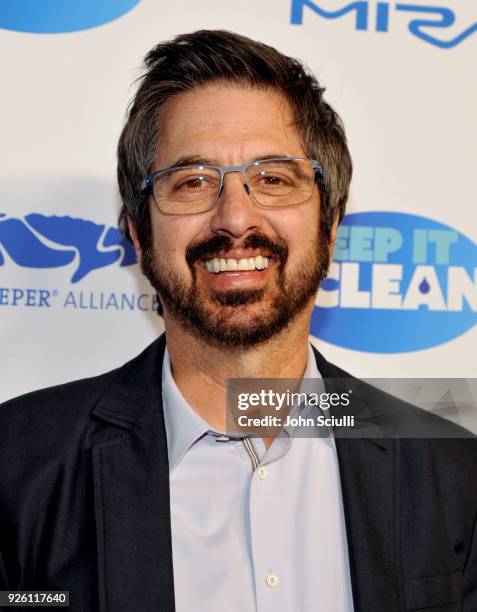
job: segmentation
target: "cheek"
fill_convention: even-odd
[[[174,238],[174,234],[166,232],[159,234],[155,236],[155,249],[157,257],[163,265],[175,270],[183,268],[181,267],[187,268],[187,264],[185,262],[185,250],[187,245],[181,246],[179,239]]]
[[[287,243],[289,250],[289,261],[301,260],[314,247],[317,238],[319,221],[318,216],[315,211],[310,210],[304,211],[288,211],[296,214],[289,214],[281,218],[280,229],[276,228],[279,234]]]
[[[173,239],[174,233],[168,226],[167,220],[165,221],[161,219],[159,220],[154,220],[152,226],[154,250],[156,259],[160,261],[162,265],[166,264],[169,265],[173,260],[177,258],[179,247],[178,241]]]
[[[193,227],[187,226],[183,219],[166,218],[157,220],[153,224],[154,245],[157,259],[164,263],[163,264],[176,270],[190,270],[185,260],[186,249],[193,240],[196,232]]]

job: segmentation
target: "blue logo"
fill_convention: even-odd
[[[373,29],[377,32],[388,32],[390,27],[390,12],[399,12],[411,15],[408,24],[408,29],[412,35],[430,44],[443,49],[453,48],[477,31],[477,22],[473,23],[451,38],[444,38],[440,35],[429,33],[436,29],[439,33],[442,29],[451,27],[455,21],[455,14],[453,10],[439,6],[420,5],[404,3],[397,3],[393,5],[387,2],[377,2],[374,14],[374,24],[370,24],[370,2],[365,0],[354,1],[336,10],[328,10],[321,7],[315,2],[311,0],[292,0],[291,7],[291,24],[302,25],[305,6],[324,19],[337,19],[348,13],[354,13],[355,30],[367,31]]]
[[[2,250],[19,266],[34,268],[55,268],[69,265],[73,262],[78,263],[70,281],[75,284],[94,270],[118,263],[123,267],[136,263],[136,256],[132,245],[123,238],[118,229],[78,218],[50,216],[39,214],[30,214],[22,219],[8,217],[0,212],[0,266],[4,265],[5,259]]]
[[[348,214],[339,228],[334,256],[327,279],[323,281],[312,317],[311,334],[335,345],[359,351],[378,353],[401,353],[429,348],[446,342],[463,334],[477,323],[477,245],[464,235],[448,226],[424,217],[394,212],[365,212]]]
[[[0,28],[23,32],[52,34],[77,31],[96,27],[112,21],[129,11],[141,1],[139,0],[2,0],[0,4]]]

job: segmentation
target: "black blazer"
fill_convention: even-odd
[[[169,469],[161,395],[161,372],[165,343],[164,334],[141,354],[118,370],[96,377],[32,393],[0,405],[0,590],[69,590],[71,612],[174,612],[174,599],[169,500]],[[438,612],[477,612],[477,439],[461,438],[463,429],[436,419],[455,439],[402,439],[368,436],[363,439],[336,439],[346,523],[355,612],[433,611]],[[360,410],[396,428],[406,410],[420,422],[431,423],[433,417],[379,395],[370,401],[366,396]],[[316,350],[317,365],[324,378],[350,376],[325,360]]]

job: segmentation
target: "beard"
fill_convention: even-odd
[[[330,261],[328,246],[329,235],[320,222],[314,242],[293,274],[286,274],[288,251],[285,241],[272,241],[262,233],[253,233],[238,245],[228,236],[218,235],[206,241],[189,246],[186,251],[186,260],[191,270],[192,280],[188,283],[176,275],[155,254],[151,236],[145,246],[141,263],[142,270],[168,311],[182,326],[207,343],[219,348],[230,348],[234,347],[249,348],[265,342],[289,326],[317,292],[321,281],[326,277]],[[230,251],[236,245],[247,249],[261,249],[271,253],[278,264],[277,268],[278,276],[274,288],[246,289],[204,292],[198,286],[196,270],[193,264],[205,258],[216,256],[218,252]],[[254,312],[247,313],[247,305],[251,305]],[[254,304],[262,305],[258,312]]]

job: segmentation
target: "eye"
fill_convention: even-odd
[[[215,188],[217,181],[212,177],[204,175],[200,175],[198,176],[189,176],[181,179],[177,181],[174,185],[174,191],[199,191],[210,188]]]
[[[265,172],[262,172],[256,176],[254,181],[253,181],[257,188],[261,188],[274,189],[290,187],[292,183],[289,177],[285,176],[284,173],[280,173],[274,172],[273,174]]]
[[[284,182],[282,178],[277,176],[271,175],[264,175],[262,178],[262,182],[266,183],[265,184],[273,186],[273,185],[277,185],[277,186],[283,183]]]
[[[191,178],[184,181],[178,184],[176,187],[177,188],[195,189],[203,187],[206,182],[204,178],[205,177],[198,177],[196,178]]]

